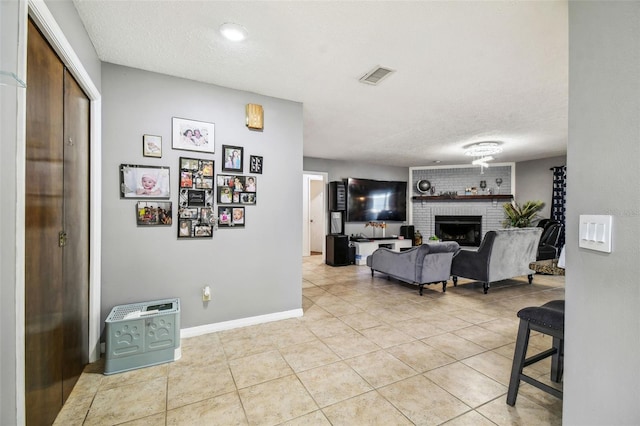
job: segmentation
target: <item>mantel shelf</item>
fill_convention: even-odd
[[[489,195],[455,195],[421,196],[412,196],[412,200],[417,201],[481,201],[504,200],[509,200],[513,199],[513,195],[507,194],[493,194]]]

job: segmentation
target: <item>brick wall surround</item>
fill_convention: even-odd
[[[411,169],[411,185],[410,196],[423,195],[417,192],[416,185],[419,180],[426,179],[436,188],[436,194],[454,191],[459,195],[463,195],[466,187],[478,187],[478,194],[483,194],[479,187],[481,180],[485,180],[487,184],[487,189],[491,188],[494,194],[497,193],[496,178],[500,177],[503,181],[499,189],[499,194],[512,194],[511,178],[514,171],[512,165],[502,165],[485,169],[484,174],[480,174],[480,167],[444,168],[439,167]],[[417,231],[418,229],[425,239],[435,234],[435,215],[467,215],[482,216],[482,235],[490,230],[503,229],[502,223],[504,216],[502,205],[506,200],[468,201],[427,201],[411,200],[412,223]]]

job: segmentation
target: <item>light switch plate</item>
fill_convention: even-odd
[[[611,237],[612,235],[612,215],[580,215],[579,236],[579,247],[602,252],[611,253],[612,247]]]

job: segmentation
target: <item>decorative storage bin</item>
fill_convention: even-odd
[[[105,321],[106,349],[105,369],[104,374],[108,375],[177,360],[181,357],[180,340],[180,303],[178,298],[115,306]]]

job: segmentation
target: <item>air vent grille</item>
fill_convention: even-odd
[[[383,80],[391,74],[395,72],[395,70],[388,68],[378,66],[373,69],[361,77],[359,81],[366,84],[377,85]]]

